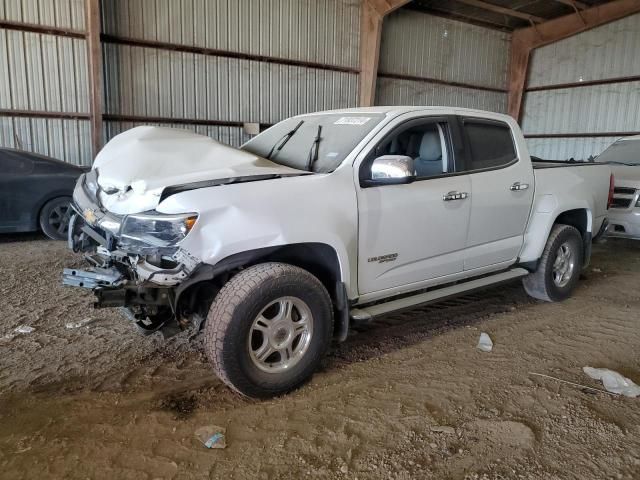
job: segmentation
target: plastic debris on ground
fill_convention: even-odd
[[[34,330],[35,332],[35,328],[30,326],[25,325],[21,325],[14,330],[16,333],[23,334],[28,334],[33,332]]]
[[[205,426],[198,428],[195,432],[195,436],[199,439],[202,444],[211,449],[222,449],[226,447],[226,440],[225,436],[226,430],[225,428],[213,425]]]
[[[617,372],[607,369],[602,369],[585,366],[583,370],[587,375],[593,379],[602,381],[604,388],[609,392],[623,395],[625,396],[634,398],[640,395],[640,386],[637,385],[632,381]]]
[[[480,338],[477,347],[480,350],[486,352],[491,352],[493,348],[493,343],[491,339],[487,333],[483,332],[480,334]]]
[[[90,325],[90,324],[95,322],[98,319],[90,318],[86,318],[77,322],[72,322],[66,323],[65,328],[68,329],[75,329]]]

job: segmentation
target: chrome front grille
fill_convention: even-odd
[[[627,209],[631,207],[633,202],[634,202],[637,190],[635,188],[623,187],[615,187],[614,190],[613,202],[612,203],[611,208]]]

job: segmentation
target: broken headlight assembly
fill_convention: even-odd
[[[92,198],[97,198],[97,195],[99,188],[97,180],[98,176],[98,172],[97,169],[93,169],[84,175],[84,188],[86,193]]]
[[[123,219],[119,234],[119,244],[131,247],[154,247],[159,248],[175,246],[185,238],[192,229],[197,221],[198,215],[194,213],[180,214],[164,214],[153,212],[128,215]]]

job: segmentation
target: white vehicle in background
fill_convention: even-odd
[[[71,221],[69,240],[72,249],[84,252],[93,267],[86,271],[65,269],[63,283],[93,289],[97,307],[121,307],[142,331],[171,334],[204,321],[205,350],[218,377],[245,396],[266,397],[290,391],[311,376],[333,339],[345,340],[351,320],[364,320],[521,277],[528,294],[545,301],[561,301],[571,294],[590,255],[592,237],[604,229],[611,183],[608,165],[543,162],[532,165],[521,130],[511,117],[494,113],[446,107],[375,107],[305,114],[280,122],[237,149],[185,131],[140,126],[115,137],[96,158],[93,170],[80,179],[73,196],[77,214]]]
[[[640,239],[640,135],[620,139],[610,146],[596,158],[596,162],[609,164],[615,177],[615,184],[613,200],[608,217],[610,223],[606,235],[617,237]]]

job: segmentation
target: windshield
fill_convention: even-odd
[[[384,118],[384,114],[364,113],[325,113],[286,119],[258,135],[243,145],[241,149],[266,158],[270,156],[270,161],[301,170],[308,170],[308,165],[312,164],[311,171],[325,173],[334,171],[363,138]]]
[[[628,165],[640,165],[640,140],[622,139],[617,141],[607,148],[601,155],[596,158],[596,162],[607,163],[618,163]]]

